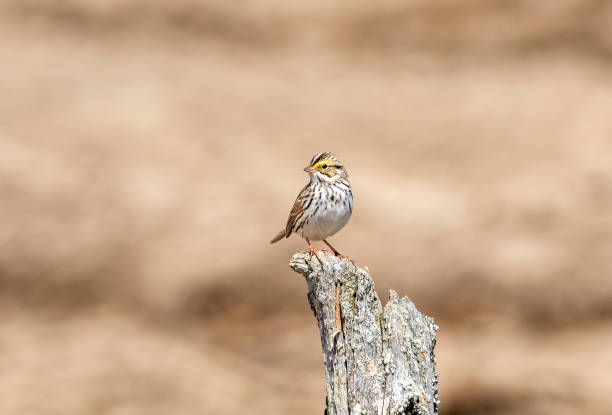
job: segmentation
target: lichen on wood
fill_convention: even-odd
[[[383,309],[368,269],[358,267],[351,261],[318,251],[318,258],[307,253],[296,253],[290,261],[291,269],[305,276],[308,288],[308,299],[320,331],[325,368],[327,399],[326,415],[398,415],[402,414],[425,415],[436,415],[438,411],[438,377],[435,366],[434,350],[437,327],[431,318],[421,314],[407,297],[401,298],[392,290],[387,304]]]

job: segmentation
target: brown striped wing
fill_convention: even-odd
[[[285,233],[287,238],[289,237],[294,229],[297,220],[301,220],[303,219],[300,214],[309,207],[309,203],[311,203],[312,195],[312,190],[308,183],[301,191],[297,197],[295,201],[287,222]]]

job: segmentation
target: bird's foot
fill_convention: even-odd
[[[350,261],[354,264],[354,260],[351,258],[347,256],[340,254],[329,242],[324,239],[323,238],[323,242],[332,250],[333,254],[337,257],[348,259]]]
[[[349,260],[351,263],[355,264],[355,260],[348,256],[343,255],[339,253],[336,253],[335,256],[337,256],[337,257]]]
[[[312,259],[312,255],[316,255],[315,256],[319,262],[321,266],[322,267],[323,267],[323,263],[318,255],[316,251],[318,250],[314,249],[310,244],[309,247],[311,257]]]

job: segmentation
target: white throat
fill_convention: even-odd
[[[321,183],[329,183],[335,181],[336,177],[330,177],[326,175],[319,172],[314,172],[316,173],[310,173],[310,182],[314,184]]]

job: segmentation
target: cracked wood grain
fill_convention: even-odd
[[[291,268],[305,277],[308,288],[308,299],[319,328],[325,367],[327,402],[326,415],[438,415],[438,376],[436,371],[434,351],[437,327],[431,318],[421,314],[407,297],[401,298],[392,290],[387,304],[383,309],[368,269],[361,268],[346,259],[319,252],[320,261],[308,253],[296,253],[290,261]]]

